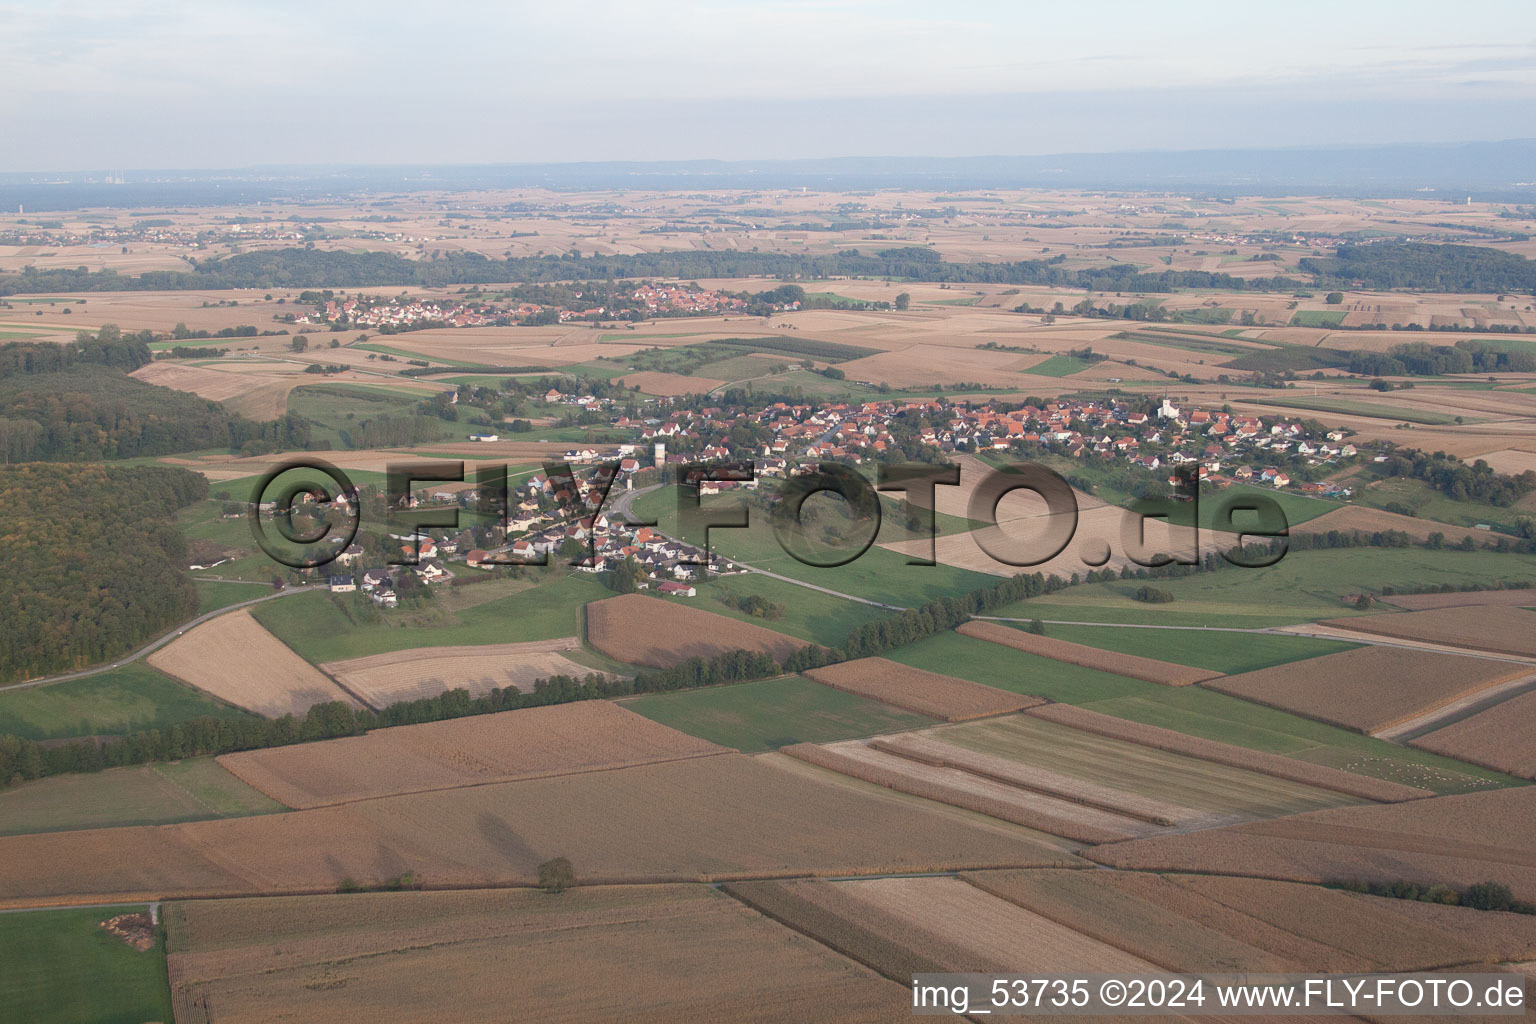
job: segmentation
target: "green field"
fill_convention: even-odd
[[[1046,635],[1097,648],[1193,666],[1230,674],[1246,672],[1352,649],[1355,645],[1341,642],[1297,636],[1109,627],[1081,627],[1052,625],[1045,628]]]
[[[153,949],[141,952],[105,932],[99,924],[110,917],[148,910],[143,905],[108,908],[35,911],[0,915],[0,1018],[28,1024],[143,1024],[147,1021],[171,1022],[173,1014],[162,938]]]
[[[1294,313],[1288,325],[1295,327],[1334,328],[1339,327],[1346,314],[1344,310],[1302,310]]]
[[[1254,749],[1283,754],[1424,787],[1440,793],[1453,793],[1519,783],[1508,776],[1414,749],[1406,748],[1198,687],[1167,687],[1063,663],[948,631],[885,655],[894,661],[1010,690],[1088,707],[1096,711]]]
[[[1023,371],[1030,374],[1054,377],[1063,377],[1073,375],[1095,364],[1087,360],[1068,355],[1054,355],[1040,363],[1030,367]]]
[[[1484,551],[1469,552],[1415,548],[1348,548],[1290,552],[1275,565],[1264,568],[1228,567],[1183,578],[1152,581],[1152,585],[1176,595],[1172,604],[1149,604],[1133,599],[1141,581],[1125,580],[1079,585],[1044,597],[1013,603],[993,612],[998,616],[1072,621],[1255,627],[1297,623],[1356,614],[1340,600],[1344,595],[1385,587],[1408,588],[1429,579],[1456,587],[1466,584],[1492,585],[1536,578],[1536,556]]]
[[[311,436],[314,441],[328,442],[337,450],[357,447],[352,433],[363,421],[414,416],[422,395],[410,396],[380,388],[369,388],[344,384],[317,384],[296,387],[288,394],[287,407],[288,413],[303,416],[311,421]],[[435,439],[457,436],[460,432],[454,426],[434,418]]]
[[[1216,338],[1198,337],[1168,329],[1150,327],[1139,330],[1121,332],[1113,338],[1206,354],[1245,355],[1259,351],[1250,346],[1227,343]]]
[[[751,754],[801,742],[824,743],[935,725],[934,720],[821,685],[797,675],[770,680],[641,697],[622,702],[626,708],[653,720],[689,734]]]
[[[1432,487],[1424,481],[1403,477],[1379,479],[1356,491],[1356,498],[1359,503],[1379,508],[1395,505],[1408,507],[1416,517],[1459,526],[1470,527],[1480,524],[1491,524],[1513,534],[1518,531],[1519,520],[1530,517],[1530,510],[1519,505],[1500,507],[1477,501],[1455,499]]]
[[[96,774],[70,774],[54,776],[0,790],[0,836],[72,830],[161,824],[282,812],[287,809],[223,769],[211,756],[169,763],[110,769]]]
[[[953,596],[997,583],[997,577],[943,565],[915,566],[907,564],[907,556],[874,546],[846,565],[826,568],[803,564],[781,548],[765,511],[755,506],[749,512],[750,527],[743,529],[716,528],[708,532],[712,551],[745,564],[817,586],[890,605],[910,608],[937,597]],[[691,535],[678,529],[677,488],[669,485],[637,498],[632,508],[636,515],[658,522],[660,531],[696,543],[704,542],[700,530]],[[887,543],[909,538],[905,526],[891,518],[883,518],[877,543]],[[704,507],[731,508],[743,499],[735,495],[726,494],[705,499]]]
[[[337,595],[316,591],[256,606],[252,610],[257,620],[312,664],[419,647],[505,643],[583,635],[583,608],[587,602],[614,595],[590,574],[569,573],[553,565],[548,573],[504,580],[458,589],[442,588],[431,606],[421,611],[399,610],[384,612],[375,610],[361,595]]]
[[[451,359],[434,355],[429,355],[400,348],[370,342],[366,343],[349,345],[348,348],[359,349],[393,356],[409,360],[414,359],[455,367],[476,368],[486,364]]]
[[[268,584],[255,582],[212,582],[205,580],[195,580],[199,598],[198,615],[265,596],[273,592]]]
[[[891,613],[868,605],[847,600],[759,574],[726,577],[698,583],[698,598],[692,603],[703,610],[762,626],[829,647],[840,647],[851,630],[868,622],[887,617]],[[730,595],[738,599],[756,594],[780,607],[780,618],[769,619],[747,615],[725,604],[723,599]]]
[[[1432,425],[1443,425],[1457,422],[1458,417],[1446,414],[1332,396],[1313,396],[1309,397],[1267,397],[1252,400],[1258,404],[1337,414],[1354,415]],[[1463,417],[1463,422],[1477,422],[1477,420]]]
[[[886,652],[883,656],[891,660],[929,671],[968,679],[1013,692],[1074,704],[1136,694],[1153,685],[1113,674],[1003,647],[996,644],[947,630],[911,645]]]
[[[207,716],[235,719],[249,717],[249,713],[218,702],[138,661],[88,677],[36,687],[0,691],[0,732],[37,740],[88,735],[108,735],[163,728],[191,718]]]

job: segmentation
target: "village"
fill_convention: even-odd
[[[362,591],[379,607],[396,608],[403,576],[412,588],[452,582],[455,562],[476,570],[568,560],[578,572],[604,574],[632,565],[636,587],[675,597],[694,597],[693,580],[748,570],[730,561],[647,526],[627,522],[628,494],[678,480],[690,464],[728,464],[739,479],[691,480],[701,496],[757,488],[760,481],[799,475],[826,461],[855,466],[913,460],[941,462],[953,457],[1014,455],[1019,461],[1050,457],[1081,462],[1088,478],[1094,470],[1127,469],[1139,479],[1139,493],[1177,493],[1181,474],[1194,476],[1206,492],[1241,484],[1344,499],[1352,492],[1330,478],[1362,456],[1341,430],[1310,431],[1301,421],[1275,420],[1179,406],[1167,398],[1150,410],[1117,398],[1079,398],[1033,404],[941,399],[846,403],[772,403],[753,410],[729,410],[689,399],[657,399],[644,418],[614,415],[611,426],[634,433],[633,442],[575,447],[564,452],[565,473],[536,472],[511,491],[495,520],[459,530],[390,535],[404,564],[331,575],[326,583],[334,592]],[[401,507],[480,509],[481,496],[474,487],[418,490],[402,500]],[[613,410],[612,399],[549,390],[543,401],[586,411]],[[343,570],[356,565],[364,549],[353,543],[334,560]],[[745,423],[759,439],[749,447],[733,442],[733,429]],[[494,442],[496,435],[480,434],[471,439]]]

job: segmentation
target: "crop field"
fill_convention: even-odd
[[[638,697],[620,702],[622,707],[676,730],[746,753],[755,753],[797,743],[822,743],[919,728],[933,724],[935,720],[810,681],[797,675],[781,678]]]
[[[207,757],[153,765],[116,768],[97,774],[63,774],[0,789],[0,835],[8,835],[180,822],[271,813],[288,809],[241,781]]]
[[[1390,603],[1411,611],[1422,611],[1449,607],[1466,606],[1489,607],[1493,606],[1536,607],[1536,589],[1509,589],[1406,595],[1393,595],[1387,599]]]
[[[1536,692],[1525,692],[1411,740],[1413,746],[1488,767],[1527,779],[1536,778]]]
[[[1145,973],[1153,968],[1147,961],[1107,945],[954,878],[895,878],[831,883],[848,892],[854,900],[886,913],[907,925],[936,932],[941,938],[961,947],[973,958],[974,970],[1008,970],[1007,964],[1027,963],[1044,973],[1079,971]]]
[[[675,397],[693,394],[702,395],[723,386],[727,381],[717,379],[682,375],[660,372],[633,372],[617,378],[616,382],[626,387],[637,388],[644,394],[666,397]]]
[[[312,664],[320,664],[394,651],[437,646],[464,646],[545,640],[582,634],[584,603],[613,593],[586,573],[565,574],[553,566],[545,576],[494,582],[440,592],[429,611],[364,617],[351,609],[358,604],[335,600],[328,593],[308,593],[255,606],[253,611],[258,621]]]
[[[106,932],[100,923],[118,915],[147,912],[142,905],[109,908],[59,910],[0,915],[0,992],[0,1005],[7,1020],[39,1024],[142,1024],[146,1021],[172,1022],[172,1003],[167,981],[165,948],[159,940],[148,950],[140,950]]]
[[[1170,826],[1195,823],[1199,817],[1193,810],[1155,797],[1133,793],[976,749],[951,743],[940,734],[929,732],[876,738],[866,742],[870,748],[926,765],[958,769],[978,777],[1157,825]],[[1020,716],[1012,716],[1002,721],[1010,722]]]
[[[782,748],[782,753],[814,765],[904,793],[939,802],[1035,830],[1086,843],[1111,843],[1159,831],[1145,822],[1027,789],[990,773],[985,776],[944,764],[932,764],[888,751],[876,742],[847,741],[823,746],[801,744]]]
[[[917,972],[1001,971],[1022,962],[1038,965],[1042,973],[1088,971],[1147,973],[1155,969],[1147,961],[1098,941],[955,878],[894,878],[831,882],[809,881],[737,883],[726,887],[730,894],[890,977],[907,979]]]
[[[138,662],[87,677],[41,686],[0,691],[0,732],[33,740],[89,735],[108,735],[163,728],[194,717],[245,718],[249,713],[218,701],[146,665]]]
[[[1328,767],[1208,739],[1204,739],[1066,704],[1051,704],[1031,709],[1027,713],[1046,720],[1103,736],[1232,767],[1240,768],[1364,799],[1390,801],[1410,800],[1429,795],[1427,791]]]
[[[0,838],[0,905],[56,899],[97,902],[151,893],[164,898],[285,892],[331,892],[348,880],[377,886],[410,871],[426,883],[453,886],[533,884],[538,865],[556,855],[568,856],[584,882],[693,881],[764,875],[835,875],[1051,865],[1063,858],[1053,839],[1004,823],[875,788],[844,785],[823,773],[782,769],[769,759],[726,753],[671,762],[358,801],[350,804],[252,818]]]
[[[1472,537],[1475,543],[1482,544],[1490,538],[1488,532],[1428,520],[1361,505],[1348,505],[1291,528],[1298,533],[1325,533],[1336,530],[1341,532],[1360,531],[1366,533],[1401,531],[1421,543],[1432,533],[1441,533],[1447,544],[1459,543],[1466,537]]]
[[[558,652],[580,650],[580,638],[575,636],[513,644],[419,648],[326,663],[319,668],[376,709],[397,702],[437,695],[449,689],[462,688],[479,697],[494,688],[530,691],[536,680],[562,674],[579,679],[590,673],[588,668],[571,660]]]
[[[951,630],[888,652],[889,660],[932,672],[942,672],[993,687],[1053,700],[1076,703],[1142,694],[1149,685],[1128,678],[1019,651],[1002,650],[996,645]]]
[[[1490,914],[1466,908],[1380,898],[1298,883],[1233,877],[1115,872],[1107,874],[1043,869],[967,873],[961,878],[978,888],[1105,943],[1143,957],[1168,970],[1195,972],[1405,971],[1523,958],[1536,941],[1536,921],[1509,914]]]
[[[1405,640],[1536,658],[1536,613],[1521,608],[1504,606],[1474,607],[1462,606],[1415,612],[1396,613],[1326,621],[1323,625]]]
[[[1303,397],[1265,397],[1250,399],[1251,404],[1331,414],[1342,414],[1429,425],[1445,425],[1457,422],[1457,417],[1450,414],[1386,403],[1379,403],[1363,398],[1355,399],[1334,395],[1320,395]]]
[[[1119,652],[1106,651],[1047,636],[1034,634],[993,622],[973,620],[957,626],[957,633],[1071,664],[1167,686],[1184,686],[1219,677],[1221,673]]]
[[[913,974],[973,969],[978,959],[969,948],[943,939],[926,927],[915,927],[855,897],[846,886],[823,881],[735,881],[722,887],[727,893],[761,913],[894,980],[909,984]]]
[[[1444,795],[1515,784],[1515,779],[1497,772],[1415,749],[1201,687],[1149,690],[1143,694],[1087,703],[1086,709],[1208,740],[1281,755],[1300,761]]]
[[[1185,664],[1222,673],[1240,673],[1317,657],[1350,649],[1351,645],[1336,641],[1307,637],[1264,634],[1235,635],[1212,631],[1141,628],[1130,629],[1107,626],[1054,625],[1044,626],[1047,635],[1082,645],[1167,661],[1178,660]]]
[[[655,723],[607,701],[582,701],[373,731],[361,736],[235,753],[220,757],[220,764],[251,786],[294,808],[312,808],[378,797],[603,770],[724,753],[723,748]]]
[[[811,679],[830,687],[929,717],[951,722],[1011,712],[1042,703],[1040,698],[1019,694],[954,677],[926,671],[882,658],[864,658],[815,669],[804,673]]]
[[[1342,598],[1387,586],[1406,590],[1430,580],[1456,587],[1536,580],[1536,557],[1513,553],[1367,547],[1290,552],[1269,568],[1234,567],[1156,582],[1156,586],[1176,596],[1171,604],[1148,604],[1134,599],[1139,581],[1125,580],[1080,585],[1045,597],[1016,602],[993,611],[994,615],[1027,619],[1118,622],[1172,625],[1208,625],[1258,627],[1308,622],[1351,615]]]
[[[1383,646],[1367,646],[1314,659],[1211,680],[1204,685],[1225,693],[1367,733],[1377,733],[1504,682],[1531,674],[1531,666],[1443,653]]]
[[[1085,856],[1112,867],[1136,870],[1201,872],[1318,883],[1345,880],[1389,882],[1401,880],[1463,887],[1477,881],[1491,880],[1510,886],[1517,898],[1531,900],[1536,893],[1536,787],[1518,787],[1388,805],[1342,808],[1173,836],[1161,836],[1087,850]]]
[[[1359,798],[1256,772],[1081,730],[1026,714],[945,727],[888,739],[887,745],[922,739],[1013,764],[1021,771],[1034,771],[1033,785],[1049,784],[1050,790],[1077,800],[1094,793],[1097,804],[1152,820],[1165,819],[1204,826],[1315,810],[1356,802]]]
[[[765,652],[780,660],[802,646],[804,642],[777,632],[693,608],[670,600],[629,593],[588,604],[586,637],[592,646],[607,656],[622,662],[668,668],[694,657],[708,658],[738,649]]]
[[[897,984],[707,887],[686,885],[577,887],[557,896],[528,891],[418,892],[182,903],[167,908],[169,966],[179,1023],[268,1021],[292,1016],[339,1022],[415,1022],[449,1015],[454,1022],[501,1022],[513,1006],[519,1019],[547,1021],[615,1019],[661,1022],[713,1019],[756,1022],[796,1019],[838,1022],[893,1021],[910,1018],[909,995]]]
[[[147,663],[219,699],[271,718],[289,714],[302,716],[312,705],[338,700],[356,706],[356,702],[264,628],[244,609],[209,620],[149,656]]]
[[[272,420],[286,412],[288,394],[294,387],[312,381],[298,366],[282,366],[283,373],[261,370],[254,372],[234,372],[219,368],[188,365],[183,361],[164,360],[151,363],[134,371],[133,376],[147,383],[193,393],[203,398],[219,402],[232,411],[256,420]]]

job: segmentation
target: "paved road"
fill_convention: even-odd
[[[0,687],[0,692],[41,686],[90,676],[118,668],[138,660],[172,641],[191,628],[231,611],[294,594],[323,588],[316,586],[291,587],[256,598],[231,605],[200,615],[116,661],[73,672],[29,680]]]

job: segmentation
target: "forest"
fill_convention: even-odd
[[[194,615],[198,602],[195,586],[180,569],[186,545],[173,514],[208,495],[208,482],[195,472],[173,467],[64,466],[36,464],[0,467],[0,508],[5,509],[7,543],[0,547],[0,620],[7,626],[0,634],[0,682],[77,668],[113,658]]]
[[[1299,270],[1316,276],[1319,287],[1362,287],[1375,290],[1411,289],[1459,293],[1536,292],[1536,263],[1520,255],[1480,246],[1403,242],[1339,245],[1333,257],[1309,257],[1299,260]]]
[[[113,460],[209,449],[238,449],[253,455],[282,448],[301,449],[309,444],[310,423],[290,414],[271,422],[255,422],[229,412],[217,403],[189,393],[142,382],[126,372],[150,360],[144,342],[121,339],[108,324],[95,339],[87,336],[66,345],[19,343],[0,344],[0,457],[4,462]]]

